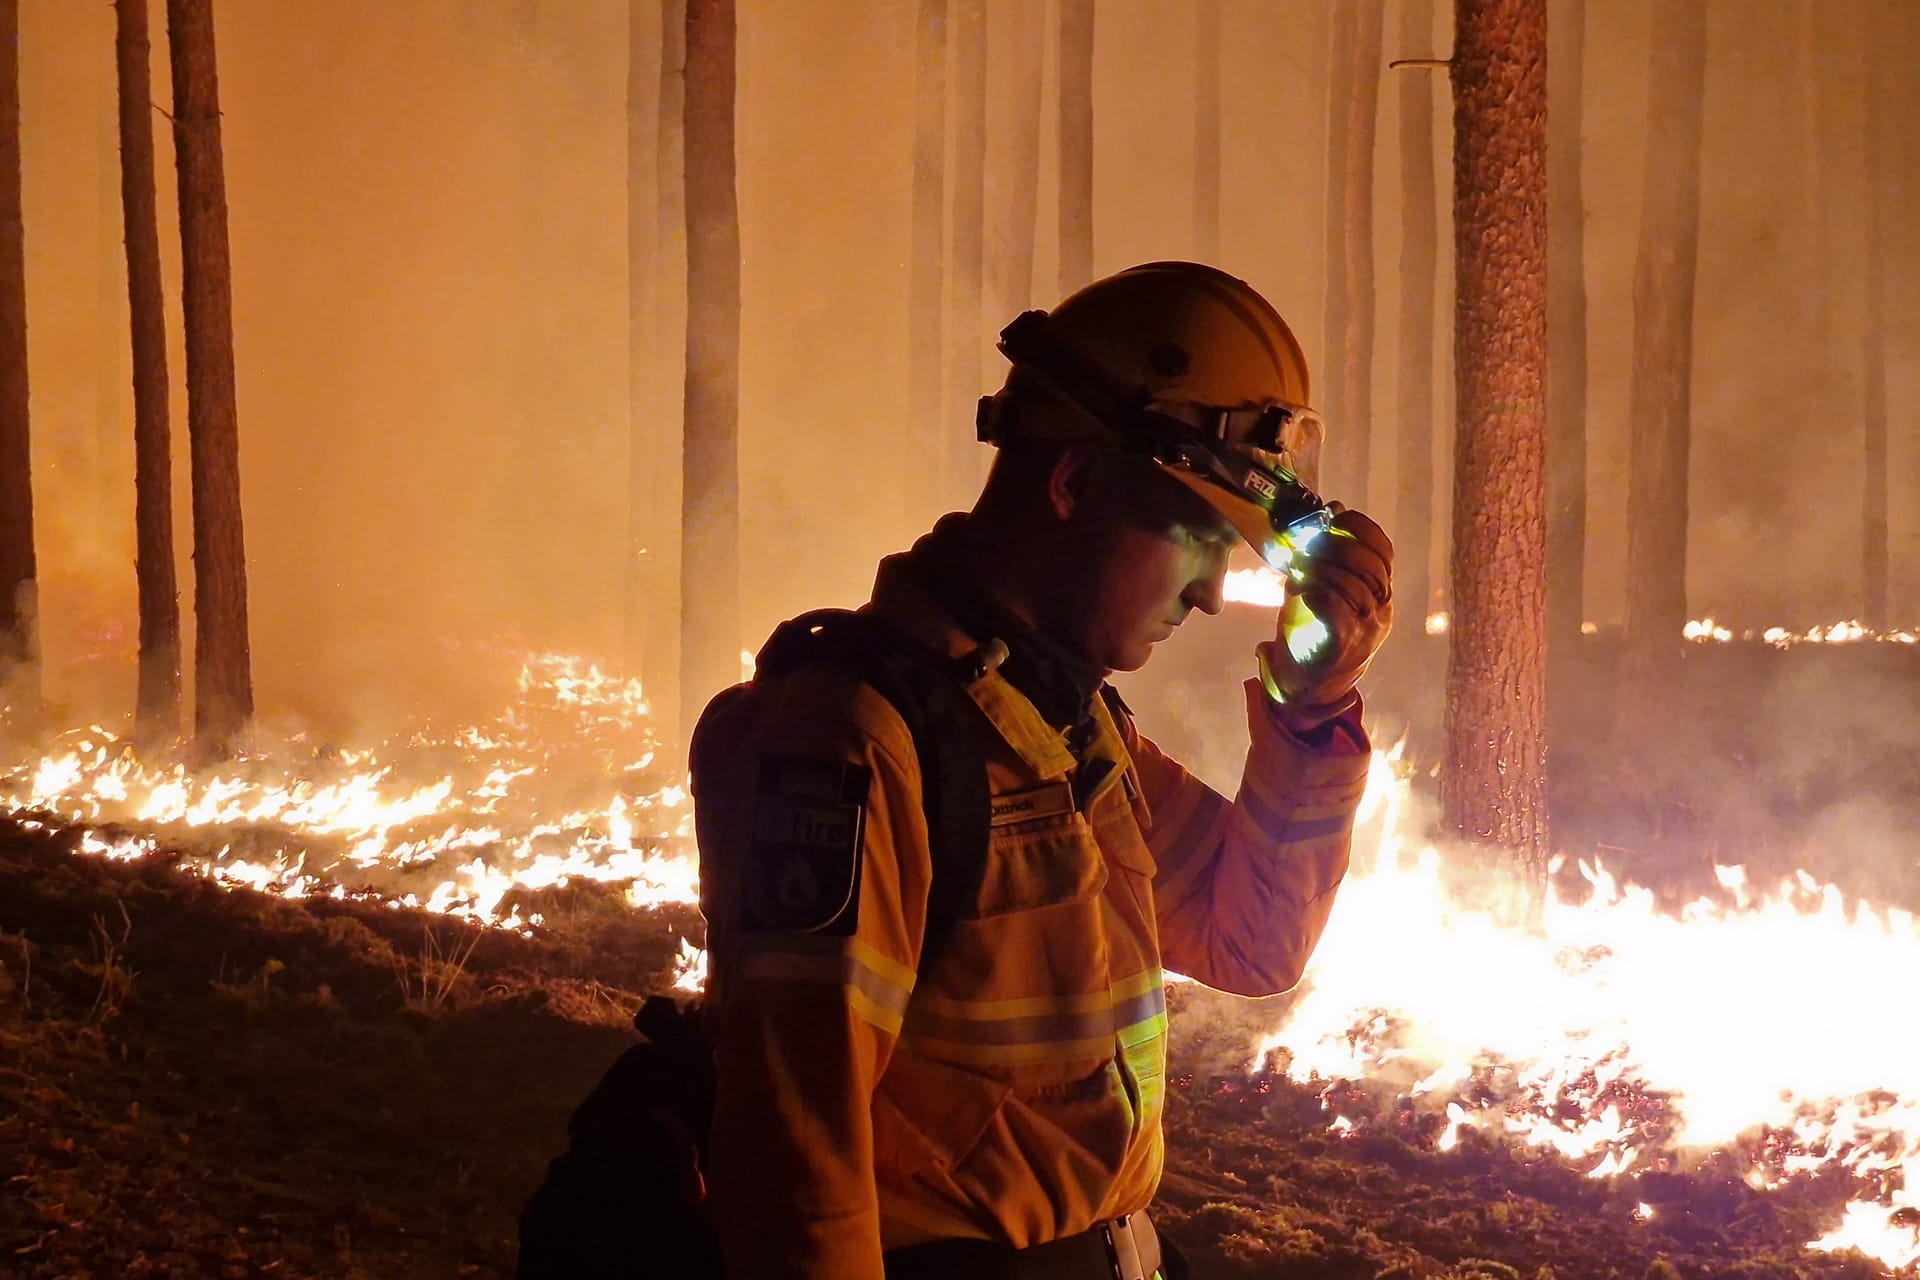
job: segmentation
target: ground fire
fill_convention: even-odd
[[[1812,1251],[1855,1249],[1894,1269],[1920,1262],[1920,1066],[1898,993],[1920,987],[1920,929],[1912,912],[1854,899],[1804,872],[1757,884],[1740,865],[1716,865],[1712,889],[1675,904],[1618,877],[1601,860],[1557,861],[1539,928],[1525,928],[1519,882],[1479,862],[1454,863],[1419,834],[1412,763],[1399,751],[1375,753],[1352,875],[1303,986],[1216,1067],[1219,1080],[1284,1077],[1318,1096],[1327,1132],[1353,1139],[1429,1116],[1422,1142],[1444,1154],[1474,1131],[1605,1182],[1631,1183],[1715,1162],[1760,1192],[1838,1178],[1849,1190],[1827,1229],[1801,1242]],[[528,934],[544,923],[526,900],[573,880],[605,883],[636,909],[696,900],[687,797],[673,770],[653,757],[648,707],[639,686],[577,659],[537,654],[526,658],[506,706],[488,722],[449,730],[420,729],[363,751],[291,741],[214,770],[151,766],[99,725],[65,734],[44,754],[0,771],[0,805],[23,830],[74,830],[81,856],[141,860],[161,848],[185,852],[181,865],[222,885],[283,895],[391,904]],[[682,936],[667,984],[697,991],[705,962],[696,940]],[[1828,642],[1864,637],[1844,624],[1811,632]],[[1635,1214],[1654,1221],[1662,1204],[1640,1201]],[[1203,1002],[1188,1018],[1216,1017]]]
[[[0,0],[0,1276],[241,1280],[580,1280],[577,1256],[715,1280],[720,1246],[738,1279],[974,1275],[980,1261],[1081,1280],[1920,1280],[1920,379],[1920,128],[1920,5],[1910,0],[496,0]],[[648,1244],[602,1238],[646,1208]]]

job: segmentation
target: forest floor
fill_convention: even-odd
[[[680,937],[700,934],[691,908],[633,911],[617,890],[587,883],[526,898],[545,920],[532,938],[372,901],[280,898],[219,886],[178,866],[170,853],[122,862],[79,852],[80,834],[0,817],[0,1278],[508,1276],[518,1211],[563,1143],[567,1115],[635,1035],[629,1018],[644,996],[669,984]],[[1156,1218],[1195,1260],[1197,1280],[1424,1278],[1466,1280],[1861,1278],[1886,1274],[1860,1255],[1811,1253],[1803,1245],[1835,1227],[1853,1187],[1841,1173],[1799,1178],[1772,1192],[1749,1188],[1734,1156],[1597,1180],[1555,1155],[1466,1132],[1443,1152],[1435,1114],[1406,1108],[1386,1085],[1339,1084],[1338,1111],[1357,1120],[1347,1133],[1328,1128],[1327,1089],[1243,1074],[1252,1023],[1276,1024],[1281,1003],[1238,1004],[1194,987],[1175,987],[1167,1171]],[[1806,866],[1855,894],[1920,906],[1912,832],[1920,795],[1920,651],[1855,655],[1728,648],[1688,662],[1701,677],[1651,734],[1580,736],[1555,756],[1556,847],[1594,852],[1675,903],[1723,862],[1746,862],[1762,874]],[[1410,647],[1377,683],[1401,687],[1417,743],[1438,741],[1436,646]],[[1609,668],[1598,664],[1575,722],[1602,723],[1612,709]],[[1224,658],[1195,649],[1195,668],[1214,671],[1246,647],[1228,635]]]
[[[563,1140],[565,1116],[634,1035],[627,1020],[643,994],[665,984],[688,912],[635,913],[598,887],[548,895],[540,938],[476,929],[416,911],[325,898],[296,901],[219,887],[156,856],[124,863],[75,852],[75,837],[0,821],[0,1275],[23,1277],[449,1277],[510,1275],[517,1213]],[[1560,1159],[1475,1136],[1441,1153],[1434,1120],[1397,1111],[1393,1095],[1350,1087],[1341,1109],[1375,1120],[1344,1136],[1330,1130],[1318,1091],[1277,1079],[1195,1075],[1189,1066],[1217,1048],[1182,1038],[1183,1025],[1239,1034],[1204,1008],[1214,994],[1175,987],[1175,1058],[1160,1223],[1192,1254],[1198,1279],[1428,1277],[1464,1280],[1709,1277],[1872,1277],[1884,1272],[1859,1256],[1808,1253],[1801,1246],[1837,1222],[1845,1179],[1811,1180],[1774,1194],[1753,1191],[1728,1167],[1594,1181]]]

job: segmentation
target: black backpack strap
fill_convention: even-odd
[[[781,675],[805,666],[824,665],[849,670],[885,698],[902,718],[914,743],[922,784],[922,802],[928,829],[933,873],[920,964],[923,974],[932,966],[976,900],[984,876],[989,835],[990,799],[985,758],[969,720],[979,713],[963,688],[957,663],[926,648],[878,616],[844,610],[820,610],[798,616],[777,628],[756,657],[756,677]]]

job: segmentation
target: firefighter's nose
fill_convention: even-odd
[[[1224,584],[1227,556],[1223,554],[1210,559],[1205,569],[1190,581],[1181,598],[1185,604],[1210,616],[1218,615],[1224,607]]]

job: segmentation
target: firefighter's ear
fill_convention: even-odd
[[[1064,524],[1084,502],[1092,478],[1093,450],[1085,446],[1071,445],[1062,449],[1049,472],[1047,494],[1048,505],[1055,518]]]

